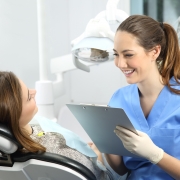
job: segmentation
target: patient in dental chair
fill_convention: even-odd
[[[18,150],[20,151],[31,152],[35,153],[40,152],[49,152],[59,154],[68,157],[81,163],[92,171],[98,180],[108,180],[113,179],[111,169],[105,167],[103,163],[103,159],[101,154],[92,142],[88,144],[97,155],[99,164],[94,161],[89,157],[70,147],[66,145],[66,141],[62,134],[54,132],[48,132],[44,133],[40,125],[30,125],[28,124],[31,120],[38,110],[35,101],[35,97],[36,91],[32,89],[28,89],[24,83],[19,79],[11,72],[0,71],[0,90],[1,88],[0,95],[0,122],[5,124],[13,133],[15,137],[21,144],[24,148]]]

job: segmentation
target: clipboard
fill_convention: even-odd
[[[134,157],[139,157],[126,150],[124,147],[121,141],[116,135],[114,132],[115,126],[119,125],[128,129],[137,134],[138,134],[123,109],[119,108],[114,108],[106,106],[99,105],[83,104],[66,104],[66,105],[89,136],[92,140],[99,150],[100,152],[108,154],[112,154],[125,156]]]

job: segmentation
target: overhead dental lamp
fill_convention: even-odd
[[[120,24],[123,21],[128,17],[127,13],[121,10],[117,9],[117,5],[119,1],[120,0],[109,0],[106,7],[106,10],[99,13],[95,18],[90,20],[86,27],[85,32],[82,34],[77,38],[71,42],[72,48],[73,60],[76,67],[80,69],[85,71],[90,72],[90,68],[81,61],[84,61],[96,63],[99,63],[111,60],[113,60],[113,55],[114,37],[115,33],[111,30],[110,25],[111,24],[116,23]]]
[[[55,81],[50,81],[48,77],[48,71],[49,65],[47,62],[48,55],[47,46],[48,42],[46,32],[46,9],[44,0],[37,0],[38,29],[39,55],[39,64],[40,80],[35,83],[35,87],[37,91],[36,97],[36,101],[38,108],[38,114],[46,117],[54,121],[57,121],[54,110],[54,104],[56,99],[61,96],[65,94],[65,90],[63,78],[63,73],[77,68],[85,71],[90,72],[90,66],[95,63],[105,62],[113,59],[112,53],[114,37],[115,33],[111,29],[109,24],[117,22],[119,24],[127,18],[128,14],[121,10],[117,9],[117,5],[120,0],[109,0],[106,7],[106,10],[99,13],[95,18],[90,20],[86,27],[85,32],[77,38],[71,42],[72,48],[72,54],[61,57],[60,60],[58,59],[51,60],[51,73],[53,73],[57,76]]]

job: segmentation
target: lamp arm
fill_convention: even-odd
[[[37,0],[37,12],[38,30],[38,37],[39,55],[39,67],[40,79],[41,81],[45,81],[48,80],[47,64],[48,54],[48,42],[46,28],[47,24],[46,17],[45,18],[47,11],[46,9],[44,0]]]
[[[119,0],[108,0],[106,7],[106,9],[110,8],[111,7],[117,7],[117,6],[119,2]]]
[[[116,21],[116,14],[117,6],[119,2],[119,0],[110,0],[107,2],[106,9],[106,17],[107,21]]]
[[[120,23],[122,23],[125,19],[129,17],[129,16],[125,11],[118,9],[116,9],[115,16],[116,16],[116,20]]]
[[[102,11],[95,16],[95,19],[105,18],[106,20],[106,11],[104,11],[106,10]]]
[[[57,80],[55,81],[36,81],[36,84],[35,84],[37,92],[36,97],[36,103],[42,105],[54,104],[54,100],[59,97],[63,95],[65,93],[65,89],[64,82],[62,78],[57,78]],[[58,73],[57,77],[63,76],[59,74]]]
[[[109,0],[106,7],[106,10],[101,12],[96,15],[95,19],[105,18],[108,21],[116,21],[116,20],[121,23],[123,21],[129,16],[125,11],[118,9],[117,10],[117,5],[119,2],[119,0]]]
[[[63,75],[58,73],[57,76],[57,80],[53,82],[52,86],[53,84],[53,90],[54,100],[63,95],[64,93],[65,95],[65,86],[62,76]]]

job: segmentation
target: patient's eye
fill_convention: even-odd
[[[29,94],[28,100],[30,101],[32,98],[31,94]]]
[[[28,96],[27,101],[30,101],[32,98],[32,94],[30,94],[30,90],[28,88]]]

